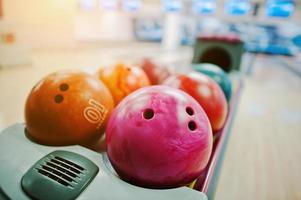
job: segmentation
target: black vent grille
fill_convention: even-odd
[[[53,180],[65,186],[68,186],[72,188],[75,186],[73,185],[79,183],[75,180],[78,178],[78,179],[82,178],[85,174],[85,169],[81,166],[73,162],[58,156],[50,156],[50,158],[45,163],[40,165],[41,166],[35,169],[41,174],[48,177]]]
[[[85,157],[75,153],[66,151],[55,151],[42,158],[33,165],[26,173],[23,177],[21,182],[22,188],[28,195],[34,199],[41,199],[46,200],[51,199],[67,199],[65,200],[75,199],[89,184],[98,173],[99,169],[94,163]]]

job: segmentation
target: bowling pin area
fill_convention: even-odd
[[[66,1],[52,0],[35,1],[0,0],[0,199],[91,199],[130,200],[147,199],[174,200],[178,199],[205,200],[254,200],[280,200],[284,199],[301,200],[301,3],[297,0],[280,1],[276,0],[186,0],[70,0]]]

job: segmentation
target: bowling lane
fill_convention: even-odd
[[[216,192],[216,199],[232,199],[301,199],[301,192],[300,188],[301,182],[300,166],[301,162],[301,147],[300,143],[301,139],[300,131],[301,117],[301,79],[290,70],[271,56],[258,55],[256,59],[250,76],[246,78],[245,85],[231,135]]]

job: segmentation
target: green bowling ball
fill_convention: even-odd
[[[194,64],[192,65],[193,69],[206,75],[207,75],[216,81],[219,85],[223,91],[225,95],[228,102],[230,101],[232,93],[232,90],[231,81],[227,74],[219,67],[216,65],[209,63],[202,63],[200,64]]]

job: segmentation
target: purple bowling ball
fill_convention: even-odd
[[[106,132],[107,152],[112,165],[120,177],[124,180],[135,185],[151,188],[172,188],[185,185],[196,179],[207,164],[212,150],[212,133],[209,121],[204,111],[196,101],[190,96],[182,91],[165,86],[150,86],[138,90],[123,99],[115,109],[109,121]]]

